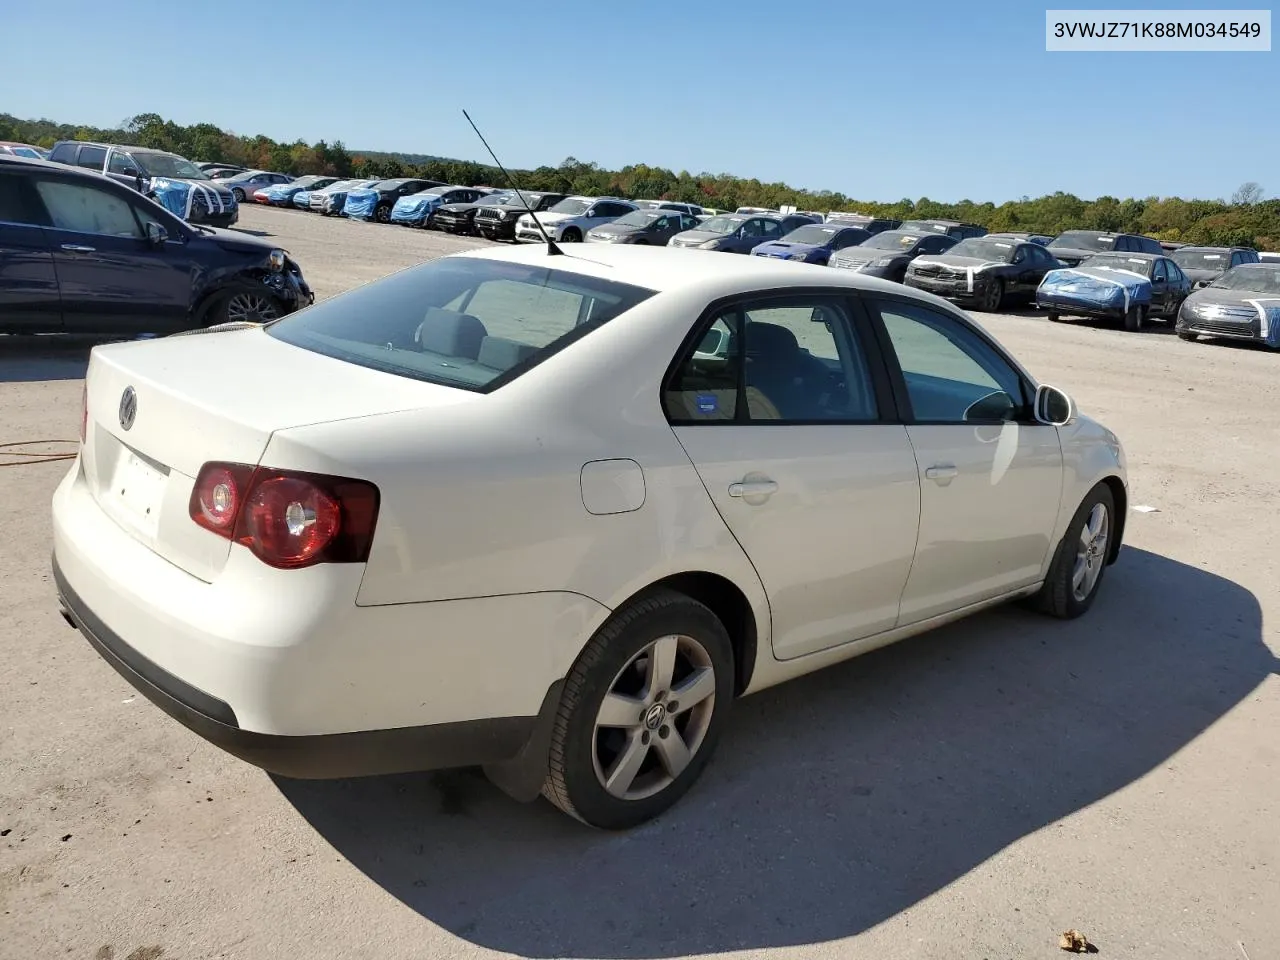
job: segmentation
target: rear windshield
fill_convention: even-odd
[[[266,332],[282,341],[348,362],[400,376],[480,392],[493,390],[521,375],[557,351],[654,295],[653,290],[550,268],[472,257],[444,257],[391,275],[268,324]]]

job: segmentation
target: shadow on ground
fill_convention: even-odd
[[[82,379],[87,368],[90,349],[95,345],[119,338],[97,338],[82,336],[57,334],[37,336],[0,335],[0,383],[8,383]]]
[[[301,814],[354,865],[413,910],[462,938],[496,950],[532,957],[663,957],[822,942],[857,934],[933,894],[1020,838],[1094,803],[1157,768],[1252,692],[1278,664],[1262,641],[1260,608],[1250,592],[1210,573],[1140,550],[1126,548],[1089,616],[1064,624],[1009,607],[742,700],[704,780],[666,817],[628,834],[603,834],[581,827],[544,803],[516,805],[470,771],[330,782],[275,781]]]

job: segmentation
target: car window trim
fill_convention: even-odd
[[[856,292],[847,288],[805,287],[772,288],[729,295],[710,302],[690,327],[668,365],[659,383],[658,402],[664,418],[671,427],[761,426],[770,427],[803,426],[828,426],[835,427],[901,425],[902,421],[881,348],[868,314]],[[736,364],[735,415],[732,420],[690,420],[671,418],[665,400],[669,385],[688,356],[717,319],[730,310],[736,311],[741,328],[745,303],[758,304],[762,301],[783,301],[808,297],[832,301],[844,311],[849,321],[849,332],[864,355],[877,408],[877,417],[873,419],[750,420],[745,389],[745,349],[740,350]]]
[[[887,292],[866,295],[862,298],[879,346],[879,352],[886,367],[900,418],[905,425],[922,426],[981,426],[998,425],[1011,422],[1021,425],[1039,424],[1034,418],[1033,401],[1036,390],[1036,383],[1022,366],[988,334],[958,311],[948,309],[907,296]],[[915,416],[907,383],[890,336],[881,316],[879,303],[900,303],[947,317],[981,342],[1012,370],[1017,378],[1022,392],[1022,415],[1013,420],[975,420],[965,421],[922,419]]]

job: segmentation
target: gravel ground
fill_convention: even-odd
[[[1280,356],[1249,348],[1183,343],[1160,330],[1138,334],[1009,315],[980,318],[1043,379],[1063,387],[1125,438],[1135,503],[1158,509],[1131,514],[1126,550],[1089,617],[1063,625],[1010,609],[990,613],[742,701],[716,760],[699,786],[668,817],[624,836],[584,830],[543,803],[515,805],[468,771],[315,784],[274,779],[209,747],[135,694],[58,616],[49,572],[49,499],[65,462],[0,471],[0,521],[9,532],[0,555],[0,641],[8,663],[0,681],[0,958],[418,958],[498,956],[646,958],[726,954],[796,958],[1054,958],[1060,931],[1078,927],[1109,957],[1259,959],[1280,956],[1280,731],[1278,501],[1271,465],[1280,446]],[[299,212],[245,209],[241,227],[281,238],[322,297],[473,242],[430,233],[323,219]],[[86,344],[0,340],[0,441],[75,438]]]

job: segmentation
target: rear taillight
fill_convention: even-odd
[[[246,546],[266,564],[280,568],[297,568],[325,562],[364,562],[368,557],[379,507],[379,493],[375,485],[362,480],[228,463],[206,463],[199,472],[189,504],[190,515],[198,525]]]
[[[87,432],[88,413],[87,402],[87,379],[82,388],[82,414],[80,428],[80,442],[82,445],[86,442]]]

